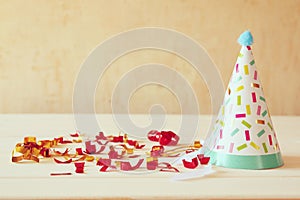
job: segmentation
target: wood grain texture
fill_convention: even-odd
[[[73,86],[81,64],[93,49],[101,42],[118,33],[138,27],[151,26],[173,29],[185,34],[203,45],[219,69],[225,85],[228,83],[240,46],[235,42],[240,33],[249,28],[253,33],[255,41],[253,51],[259,71],[265,94],[271,114],[282,115],[300,115],[300,107],[297,102],[300,97],[299,65],[300,29],[300,0],[268,0],[262,1],[258,0],[244,1],[237,0],[219,1],[215,0],[211,1],[153,0],[154,1],[138,0],[86,1],[26,1],[16,0],[8,1],[0,0],[0,113],[67,113],[72,112],[72,100]],[[98,113],[111,113],[111,96],[114,86],[123,75],[138,65],[150,62],[162,63],[180,72],[189,82],[197,93],[201,114],[211,113],[210,98],[204,81],[187,62],[176,56],[168,53],[151,50],[142,50],[122,57],[112,64],[101,79],[97,88],[96,103],[95,108]],[[132,96],[129,103],[131,113],[148,113],[150,106],[159,103],[165,106],[166,111],[171,114],[180,113],[180,106],[174,95],[166,89],[159,86],[151,85],[138,89]]]

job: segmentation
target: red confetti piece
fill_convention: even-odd
[[[173,146],[177,145],[177,144],[179,140],[179,136],[174,133],[175,132],[169,131],[162,131],[161,134],[161,136],[159,140],[160,145],[167,146]]]
[[[162,131],[160,132],[156,130],[151,130],[148,134],[148,139],[151,141],[158,142],[161,144],[159,145],[168,146],[173,146],[177,145],[177,144],[179,140],[179,136],[174,133],[175,132],[169,131]]]
[[[76,151],[78,155],[84,155],[83,150],[82,152],[82,148],[76,148]]]
[[[151,130],[148,134],[148,139],[151,141],[158,142],[160,138],[161,134],[159,131],[155,130]]]
[[[123,136],[113,136],[111,142],[124,142]]]
[[[41,155],[45,157],[51,157],[50,150],[49,148],[42,148],[40,152]]]
[[[111,165],[111,159],[106,159],[100,158],[97,162],[97,164],[95,165],[101,166],[100,171],[101,172],[106,172],[109,167],[114,168],[116,168]]]
[[[161,168],[160,171],[169,172],[181,172],[176,168],[171,165],[171,164],[164,162],[160,163],[159,163],[158,167]]]
[[[77,133],[73,134],[70,134],[71,137],[77,137],[81,136]]]
[[[121,161],[120,164],[120,169],[124,171],[130,171],[138,169],[141,165],[143,163],[144,159],[139,159],[138,163],[136,165],[132,166],[131,166],[130,162],[126,161]]]
[[[254,92],[251,93],[252,97],[252,100],[255,104],[257,102],[256,95],[256,93]]]
[[[158,166],[158,159],[154,157],[151,157],[147,158],[147,169],[150,170],[155,170]]]
[[[153,146],[151,151],[150,152],[151,156],[153,157],[157,157],[161,156],[164,151],[164,147],[162,146]]]
[[[71,159],[64,161],[59,160],[55,158],[53,158],[56,163],[61,164],[67,164],[72,162],[72,159]]]
[[[108,154],[109,158],[112,159],[119,159],[123,157],[123,154],[121,154],[119,155],[117,151],[116,152],[113,146],[110,146],[110,150]]]
[[[84,173],[84,168],[85,162],[78,162],[74,163],[76,169],[75,172],[78,173]]]
[[[71,175],[73,174],[69,172],[66,172],[62,173],[50,173],[50,176],[56,176],[67,175]]]
[[[197,156],[201,164],[204,165],[208,164],[210,160],[210,157],[205,157],[204,154],[201,154],[197,155]]]
[[[105,134],[102,132],[98,132],[100,133],[96,136],[96,140],[107,140],[107,137],[103,135]]]
[[[85,152],[88,154],[98,154],[104,151],[106,146],[102,145],[98,151],[96,151],[96,145],[92,144],[91,145],[91,141],[87,141],[85,142],[86,150]]]
[[[61,144],[65,144],[74,143],[72,141],[68,140],[64,140],[60,141]]]
[[[182,160],[184,167],[191,169],[193,169],[197,167],[198,165],[198,158],[196,157],[194,158],[193,158],[191,162],[189,162],[184,159]]]
[[[56,155],[63,156],[67,155],[69,151],[69,150],[67,147],[64,152],[62,152],[54,150],[53,151]]]

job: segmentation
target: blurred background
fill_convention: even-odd
[[[228,0],[224,1],[216,0],[205,1],[199,0],[115,0],[106,1],[96,0],[81,1],[77,0],[62,1],[34,0],[29,1],[17,0],[0,0],[0,113],[72,113],[72,98],[74,84],[82,63],[93,49],[100,43],[114,35],[132,29],[142,27],[158,27],[176,30],[192,38],[204,47],[220,71],[225,87],[228,82],[241,46],[236,41],[239,35],[248,28],[254,36],[253,51],[270,111],[274,115],[300,115],[300,107],[298,101],[300,97],[299,65],[300,61],[299,51],[300,45],[300,0]],[[187,79],[197,93],[201,114],[211,114],[210,96],[206,84],[189,63],[177,56],[166,52],[154,50],[141,50],[126,55],[113,62],[98,84],[95,99],[96,103],[95,108],[98,113],[111,113],[111,98],[113,89],[121,77],[136,66],[147,63],[160,63],[178,71]],[[131,113],[148,113],[150,107],[154,104],[161,103],[169,114],[180,114],[180,106],[173,94],[165,88],[157,85],[147,85],[137,90],[132,96],[129,103]]]

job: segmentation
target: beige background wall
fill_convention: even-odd
[[[146,26],[153,26],[174,29],[188,35],[204,46],[220,70],[225,85],[227,84],[240,47],[235,41],[240,33],[249,28],[253,33],[255,41],[253,52],[256,60],[271,114],[282,115],[300,115],[299,101],[300,97],[299,57],[300,39],[300,1],[294,0],[264,0],[246,1],[238,0],[221,1],[146,0],[82,1],[32,1],[0,0],[0,113],[67,113],[72,112],[72,99],[73,85],[80,68],[80,65],[96,45],[115,34],[134,28]],[[125,55],[112,64],[98,85],[96,100],[96,108],[97,112],[111,113],[110,102],[113,87],[124,74],[137,65],[152,62],[161,63],[179,71],[192,85],[194,90],[198,91],[199,105],[202,113],[210,113],[210,101],[207,89],[201,77],[199,77],[191,66],[183,60],[169,53],[152,50],[144,50]],[[131,111],[137,113],[147,113],[151,105],[155,103],[160,103],[164,105],[168,113],[180,113],[180,108],[174,96],[167,90],[161,87],[153,85],[138,89],[129,102]]]

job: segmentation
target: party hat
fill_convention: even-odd
[[[239,37],[238,41],[242,46],[239,54],[229,83],[225,95],[223,104],[220,109],[214,129],[211,135],[207,138],[207,142],[212,144],[210,147],[212,160],[216,165],[230,168],[253,169],[262,169],[280,167],[283,163],[279,146],[269,112],[261,83],[258,74],[251,48],[253,42],[253,38],[250,32],[246,31]]]

